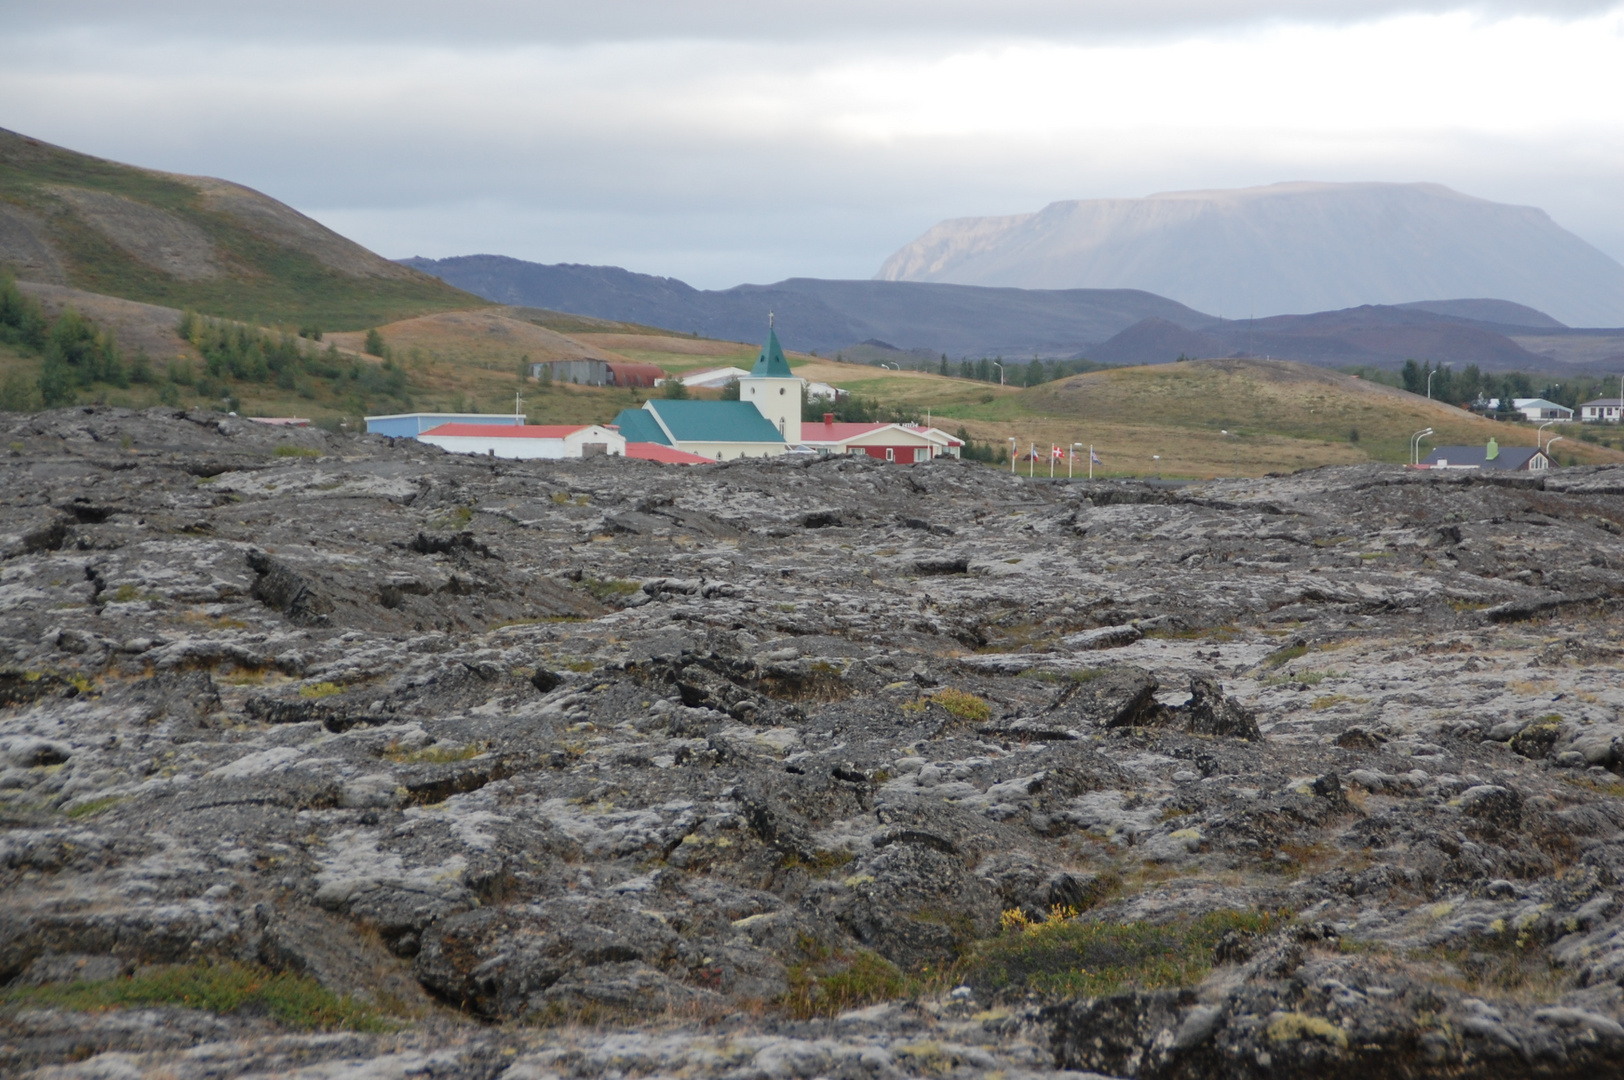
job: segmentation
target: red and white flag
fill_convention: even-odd
[[[1062,448],[1056,445],[1052,445],[1052,458],[1058,460],[1064,458],[1064,452]]]

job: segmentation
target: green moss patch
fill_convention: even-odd
[[[1154,924],[1139,922],[1115,923],[1056,920],[1033,924],[1007,921],[1004,933],[976,944],[959,964],[959,977],[984,996],[1023,996],[1030,991],[1052,997],[1072,996],[1093,997],[1134,989],[1153,989],[1195,985],[1214,967],[1213,949],[1226,933],[1263,934],[1281,923],[1280,916],[1257,912],[1223,911],[1180,922]]]
[[[34,987],[16,987],[0,992],[0,1004],[87,1011],[154,1006],[176,1006],[223,1014],[244,1010],[264,1012],[286,1027],[304,1030],[334,1030],[381,1031],[390,1025],[376,1010],[347,997],[339,998],[309,977],[233,963],[214,964],[200,963],[150,969],[130,977]]]

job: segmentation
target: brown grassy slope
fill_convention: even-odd
[[[1450,444],[1482,445],[1491,437],[1508,446],[1535,444],[1533,425],[1492,422],[1440,403],[1340,373],[1293,362],[1226,359],[1093,372],[1000,398],[965,415],[972,433],[1016,437],[1025,444],[1094,444],[1109,474],[1190,476],[1251,475],[1338,463],[1407,460],[1410,435],[1429,426],[1436,432],[1422,447]],[[1562,461],[1570,454],[1584,463],[1624,461],[1624,453],[1577,441],[1578,425],[1566,425],[1569,436],[1557,449]]]

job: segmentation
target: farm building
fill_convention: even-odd
[[[368,434],[414,438],[433,428],[447,424],[498,425],[512,426],[522,424],[523,418],[514,414],[434,413],[408,413],[364,417]]]
[[[517,459],[558,459],[600,456],[622,456],[626,454],[626,440],[617,430],[597,425],[486,425],[453,423],[432,429],[419,436],[420,441],[441,447],[449,452],[475,454]]]
[[[540,378],[546,368],[552,382],[594,386],[633,387],[654,387],[664,376],[664,371],[655,365],[638,363],[592,359],[572,359],[536,362],[530,365],[531,378]]]
[[[1525,419],[1532,422],[1571,422],[1574,417],[1574,410],[1542,398],[1516,398],[1512,400],[1513,409],[1522,414]]]

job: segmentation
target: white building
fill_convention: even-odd
[[[1574,414],[1573,410],[1542,398],[1513,398],[1512,403],[1514,411],[1520,412],[1528,421],[1539,423],[1550,422],[1569,422],[1573,420]]]
[[[514,459],[558,459],[626,455],[627,440],[615,429],[598,425],[490,425],[451,423],[431,429],[418,436],[419,441],[439,446],[449,452],[475,454]]]
[[[1624,417],[1624,411],[1619,398],[1602,398],[1582,403],[1580,407],[1580,419],[1584,422],[1620,422]]]

